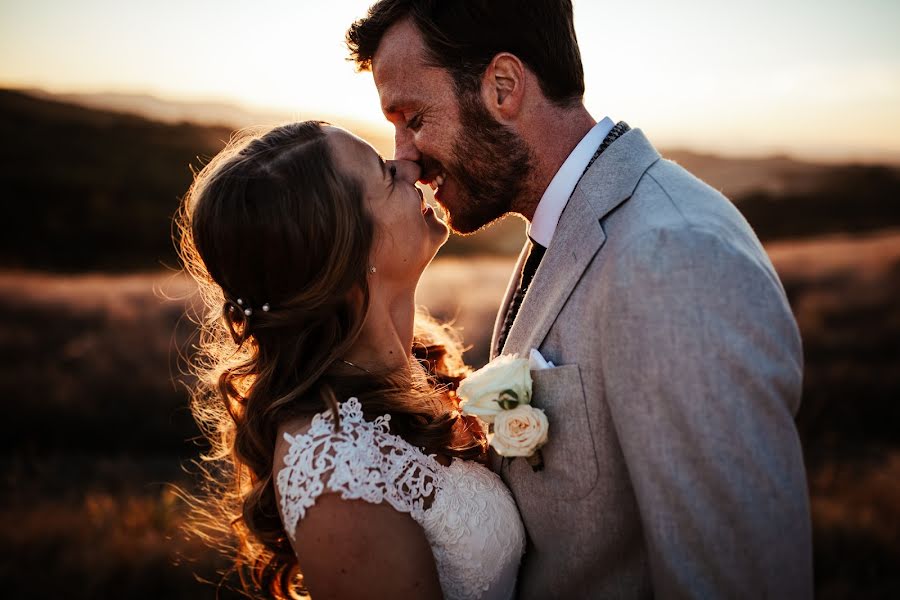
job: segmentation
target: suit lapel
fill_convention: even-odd
[[[492,335],[490,349],[490,360],[496,357],[499,353],[498,345],[500,333],[505,320],[509,305],[517,289],[519,281],[519,277],[527,257],[529,244],[527,240],[521,251],[515,267],[511,275],[504,298],[496,318]]]
[[[584,271],[605,240],[605,235],[593,213],[587,210],[588,206],[573,195],[561,219],[553,240],[535,274],[533,281],[524,298],[516,318],[510,329],[503,353],[517,353],[524,356],[530,348],[539,346],[556,316]]]
[[[524,356],[530,349],[539,347],[584,272],[607,239],[600,220],[629,198],[644,173],[660,156],[639,129],[634,129],[621,136],[597,158],[576,187],[561,216],[552,241],[536,273],[508,335],[504,348],[499,350],[506,354],[515,353]],[[525,258],[524,250],[512,279],[503,308],[497,322],[501,324],[506,306],[515,290],[518,274]],[[496,345],[498,328],[495,324],[492,348]]]

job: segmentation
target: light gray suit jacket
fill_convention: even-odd
[[[805,471],[794,420],[801,396],[802,356],[800,336],[782,286],[762,246],[742,216],[725,197],[658,153],[639,130],[631,130],[614,142],[589,168],[572,195],[501,351],[526,355],[534,347],[558,367],[534,373],[534,405],[547,411],[551,437],[543,450],[545,469],[535,473],[524,459],[491,459],[517,500],[530,542],[519,576],[519,596],[524,599],[577,598],[808,598],[812,596],[811,531]],[[497,336],[524,260],[524,250],[495,326],[492,356],[497,354]]]

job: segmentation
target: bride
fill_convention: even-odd
[[[313,121],[281,126],[261,135],[234,140],[198,174],[177,216],[184,267],[199,283],[206,308],[196,372],[201,376],[193,400],[194,415],[211,443],[217,489],[204,513],[221,517],[213,526],[237,536],[236,562],[250,594],[286,599],[305,589],[314,598],[512,598],[525,535],[514,502],[499,478],[484,466],[486,442],[479,424],[459,414],[452,390],[466,373],[453,332],[416,312],[414,300],[418,278],[448,237],[447,227],[426,204],[418,187],[419,167],[410,161],[384,161],[371,146],[344,130]]]

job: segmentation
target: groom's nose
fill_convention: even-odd
[[[413,133],[405,127],[395,127],[395,144],[394,159],[399,160],[412,161],[417,163],[421,161],[421,154],[416,147],[414,142]]]

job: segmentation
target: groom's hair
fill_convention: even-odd
[[[460,95],[479,91],[482,74],[497,53],[508,52],[518,57],[535,73],[545,97],[561,106],[569,106],[581,101],[585,88],[582,62],[574,28],[571,0],[380,0],[370,8],[367,16],[353,23],[346,34],[346,43],[358,70],[370,70],[374,56],[386,31],[400,21],[410,17],[422,36],[430,64],[449,71]]]

